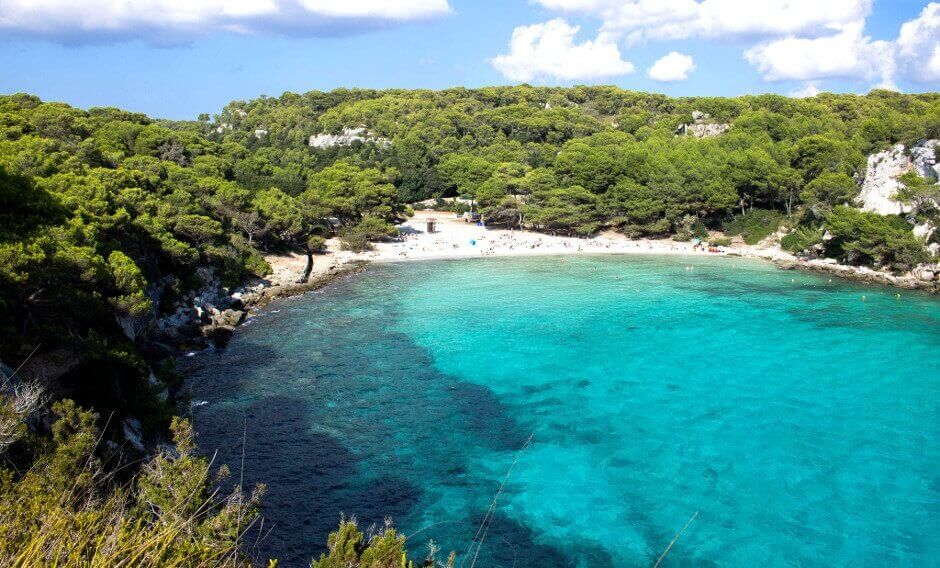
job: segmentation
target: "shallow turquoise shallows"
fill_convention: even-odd
[[[272,533],[262,542],[260,554],[279,556],[283,566],[303,566],[323,548],[342,511],[367,525],[389,516],[410,539],[411,553],[421,559],[431,538],[445,551],[456,550],[468,568],[477,548],[470,543],[514,461],[479,552],[477,567],[651,566],[696,511],[661,566],[936,566],[940,559],[940,300],[919,294],[842,282],[738,258],[611,257],[488,259],[378,265],[316,293],[281,302],[238,331],[229,347],[185,360],[192,397],[209,402],[194,412],[202,450],[216,450],[237,472],[246,415],[246,481],[268,484],[263,510]]]

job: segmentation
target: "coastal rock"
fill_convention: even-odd
[[[940,144],[940,140],[933,139],[931,140],[923,140],[919,142],[911,148],[911,161],[914,168],[917,172],[919,176],[936,181],[940,178],[940,164],[937,163],[936,155],[936,151]]]
[[[888,150],[870,155],[868,159],[865,178],[859,195],[855,201],[862,210],[886,215],[912,214],[913,208],[897,200],[897,193],[905,186],[898,178],[913,169],[919,176],[932,180],[940,180],[940,165],[937,165],[936,150],[940,144],[940,140],[922,140],[912,147],[908,156],[903,144],[897,144]]]
[[[127,441],[134,449],[143,454],[146,450],[143,439],[142,426],[141,422],[135,418],[127,418],[122,421],[122,430],[124,437]]]
[[[246,312],[232,309],[226,309],[213,317],[212,323],[216,325],[230,327],[234,328],[242,322],[246,316]]]
[[[197,274],[203,284],[198,290],[188,292],[176,303],[172,312],[155,320],[151,329],[149,341],[158,343],[181,344],[198,348],[204,346],[206,335],[201,331],[201,326],[209,325],[224,312],[232,306],[233,301],[228,290],[224,288],[212,269],[207,267],[197,268]]]
[[[916,224],[913,228],[913,231],[915,235],[925,241],[928,241],[936,230],[936,228],[928,221],[920,224]]]
[[[222,326],[211,324],[203,327],[202,332],[206,338],[214,343],[216,347],[223,347],[228,344],[234,332],[234,327]]]
[[[167,385],[156,377],[155,373],[152,370],[148,378],[148,383],[156,392],[156,397],[163,402],[167,402],[169,399],[169,389]]]
[[[866,173],[861,192],[856,200],[862,210],[883,215],[895,215],[904,214],[910,212],[910,207],[904,205],[897,200],[897,194],[902,185],[897,179],[911,168],[910,160],[905,153],[905,148],[903,144],[896,144],[891,149],[868,156]]]
[[[218,311],[212,315],[210,323],[201,328],[201,332],[205,337],[214,341],[218,347],[224,346],[231,337],[235,329],[246,317],[246,312],[239,310],[227,309],[218,313]]]
[[[138,330],[135,322],[135,318],[128,316],[124,316],[116,315],[115,318],[124,335],[132,342],[136,341],[137,334]]]
[[[940,264],[923,264],[916,267],[912,270],[912,275],[920,280],[927,282],[931,282],[936,280],[940,274]]]
[[[374,136],[364,127],[356,128],[344,128],[341,134],[333,134],[323,133],[316,135],[310,135],[308,145],[315,148],[326,148],[338,146],[348,146],[356,142],[366,143],[370,142],[374,143],[380,147],[385,148],[391,145],[391,141],[387,138]]]
[[[940,265],[921,265],[905,275],[899,276],[883,270],[874,270],[869,267],[839,264],[835,259],[824,258],[820,259],[802,260],[797,262],[779,261],[774,263],[781,268],[810,270],[853,280],[874,284],[888,285],[902,288],[922,290],[928,292],[936,293],[940,292],[940,282],[936,279],[940,270]]]

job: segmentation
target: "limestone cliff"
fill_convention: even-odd
[[[913,170],[921,177],[940,183],[940,167],[937,163],[936,153],[940,140],[921,140],[906,153],[904,144],[897,144],[888,150],[869,156],[865,178],[860,194],[855,201],[861,209],[883,215],[905,215],[912,224],[915,235],[924,240],[928,249],[932,255],[940,254],[940,247],[935,234],[937,229],[934,214],[940,208],[940,204],[928,197],[907,204],[900,201],[897,194],[906,187],[899,177]]]
[[[897,193],[903,187],[898,178],[911,169],[911,162],[905,151],[904,144],[897,144],[890,149],[868,156],[866,173],[861,192],[856,201],[862,210],[883,215],[897,215],[909,212],[910,208],[905,206],[897,198]]]
[[[709,138],[718,136],[725,133],[731,128],[730,124],[711,121],[711,115],[697,110],[692,112],[692,122],[688,123],[680,124],[676,131],[676,135],[688,135],[697,138]]]
[[[325,148],[339,146],[348,146],[356,142],[366,143],[371,142],[383,148],[387,147],[391,145],[391,141],[386,138],[373,136],[365,127],[351,128],[343,128],[342,134],[333,134],[323,133],[309,136],[308,146],[316,148]]]

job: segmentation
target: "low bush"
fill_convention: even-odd
[[[778,211],[759,209],[753,209],[744,215],[737,215],[721,224],[723,233],[731,236],[738,235],[742,236],[745,242],[750,245],[756,244],[776,231],[779,227],[784,218],[784,214]]]
[[[800,226],[786,235],[781,240],[781,245],[784,250],[793,253],[799,253],[804,251],[819,243],[821,243],[824,235],[824,231],[821,226]]]
[[[374,249],[374,247],[368,238],[362,234],[354,232],[348,232],[341,237],[341,249],[351,251],[356,253],[369,251]]]
[[[400,233],[396,227],[390,223],[380,218],[374,217],[364,217],[359,223],[343,232],[342,237],[342,246],[343,250],[350,250],[356,252],[371,251],[373,247],[371,242],[398,237]]]
[[[0,470],[0,565],[23,567],[37,566],[82,567],[141,566],[250,566],[250,557],[242,550],[244,542],[254,542],[257,537],[258,504],[264,486],[260,486],[248,496],[237,486],[224,498],[219,485],[228,471],[223,466],[213,476],[210,461],[196,455],[192,431],[187,421],[173,419],[174,450],[165,450],[143,466],[134,484],[116,484],[107,467],[97,416],[66,400],[53,405],[52,440],[39,441],[24,428],[18,430],[17,448],[0,447],[6,464]],[[8,454],[16,454],[19,467],[12,467]]]
[[[437,550],[432,541],[430,554],[424,560],[417,563],[409,559],[404,546],[407,537],[400,534],[387,522],[381,530],[367,539],[357,526],[355,519],[348,520],[342,519],[338,530],[328,536],[328,552],[312,562],[311,568],[345,568],[354,567],[387,568],[432,568],[440,566],[442,568],[454,568],[456,555],[452,552],[445,563],[436,561],[435,556]]]
[[[911,224],[899,216],[885,216],[873,213],[864,212],[848,206],[837,206],[826,219],[826,226],[833,238],[827,243],[827,254],[850,264],[869,265],[900,271],[908,270],[917,264],[925,261],[927,257],[923,243],[914,235]]]

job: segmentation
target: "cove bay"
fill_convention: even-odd
[[[307,565],[310,542],[323,542],[343,512],[364,527],[392,518],[416,555],[430,538],[443,550],[465,551],[498,495],[479,560],[486,566],[649,566],[696,512],[670,557],[672,565],[927,565],[936,555],[938,438],[940,303],[930,295],[831,280],[811,273],[781,271],[762,261],[727,258],[582,256],[487,259],[378,264],[319,291],[277,303],[240,328],[226,349],[201,353],[186,360],[187,384],[195,401],[194,422],[201,450],[237,467],[245,430],[244,482],[268,484],[261,513],[275,528],[260,546],[287,566]]]

